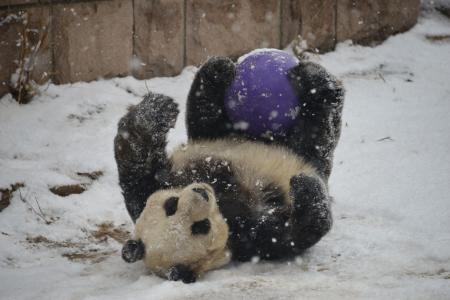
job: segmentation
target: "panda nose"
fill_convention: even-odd
[[[197,193],[201,195],[204,200],[208,202],[209,201],[209,197],[207,192],[206,189],[197,187],[195,188],[192,189],[192,190]]]

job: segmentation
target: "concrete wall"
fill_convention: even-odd
[[[16,70],[20,49],[19,42],[24,29],[23,20],[17,16],[26,12],[28,16],[28,31],[36,35],[30,41],[37,44],[38,34],[44,30],[48,32],[36,57],[33,78],[40,84],[50,79],[56,83],[65,83],[128,75],[133,75],[138,78],[148,78],[156,76],[169,76],[177,74],[187,65],[199,65],[211,55],[223,55],[237,57],[253,49],[265,47],[283,48],[299,35],[307,42],[309,48],[324,51],[332,50],[337,42],[350,39],[357,43],[368,44],[382,40],[395,33],[407,30],[417,22],[421,0],[221,0],[64,0],[0,0],[0,95],[6,93],[11,74]]]

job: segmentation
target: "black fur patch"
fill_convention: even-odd
[[[273,183],[271,183],[262,188],[263,196],[263,202],[269,205],[274,207],[283,205],[286,197],[284,193],[281,188]]]
[[[339,139],[341,128],[341,117],[344,98],[344,91],[340,82],[319,65],[311,62],[302,62],[289,71],[289,78],[293,87],[296,91],[299,99],[302,99],[302,105],[299,111],[298,123],[291,127],[287,137],[286,145],[298,155],[314,165],[317,169],[320,175],[327,181],[331,171],[332,165],[333,153]]]
[[[173,281],[177,281],[182,280],[184,284],[185,283],[193,283],[196,281],[196,277],[194,273],[189,267],[185,265],[180,264],[171,268],[169,272],[168,279]]]
[[[299,254],[319,241],[330,229],[332,225],[332,219],[329,200],[329,196],[318,178],[301,174],[291,178],[290,182],[292,194],[294,201],[292,217],[292,238],[295,244],[294,251]]]
[[[219,138],[227,135],[234,130],[224,108],[224,99],[226,90],[230,85],[234,77],[235,69],[234,64],[229,58],[220,58],[216,57],[209,60],[203,65],[197,73],[193,82],[187,99],[186,116],[186,122],[189,139],[197,140],[198,139],[210,139]]]
[[[141,240],[128,240],[125,244],[122,249],[122,257],[126,262],[131,263],[132,263],[143,258],[145,254],[145,247]]]
[[[206,190],[202,188],[193,188],[193,191],[200,194],[203,198],[204,200],[208,202],[209,200],[208,194]]]
[[[168,198],[164,204],[164,208],[166,213],[166,216],[171,216],[175,214],[177,210],[178,202],[179,198],[177,197],[170,197],[169,200]]]
[[[119,121],[117,134],[114,141],[114,145],[115,157],[117,164],[119,176],[119,182],[122,189],[125,201],[126,207],[134,223],[143,210],[150,195],[164,186],[158,178],[160,174],[166,173],[170,168],[170,164],[165,152],[166,140],[166,135],[170,128],[174,126],[178,111],[177,104],[169,97],[162,95],[149,93],[139,104],[135,106]]]
[[[203,234],[204,235],[209,233],[211,226],[209,219],[203,219],[205,220],[198,221],[193,223],[193,224],[191,227],[191,231],[193,235]]]

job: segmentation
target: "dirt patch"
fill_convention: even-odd
[[[44,236],[40,235],[33,237],[27,237],[26,240],[29,244],[33,245],[43,245],[49,248],[74,248],[79,247],[83,244],[81,243],[77,243],[69,241],[55,241],[51,240]]]
[[[93,181],[97,180],[102,176],[104,175],[103,171],[95,171],[91,172],[76,172],[76,175],[90,180],[87,182],[77,184],[73,184],[54,186],[49,188],[49,189],[52,193],[62,197],[66,197],[70,195],[76,194],[80,194],[86,191]]]
[[[405,67],[400,68],[392,65],[382,63],[377,66],[372,68],[355,71],[348,72],[342,75],[341,74],[341,78],[367,78],[379,80],[386,82],[386,77],[391,76],[397,76],[403,79],[408,82],[413,82],[414,77],[414,73]]]
[[[70,261],[79,262],[84,262],[97,263],[101,262],[105,260],[114,253],[116,252],[111,250],[109,251],[100,251],[97,249],[92,249],[90,250],[81,252],[63,253],[62,256],[70,260]]]
[[[126,240],[130,238],[130,232],[125,229],[125,225],[115,226],[112,223],[106,222],[98,225],[96,230],[91,231],[83,230],[86,233],[87,237],[77,241],[68,240],[60,241],[52,240],[42,235],[26,237],[26,243],[31,247],[45,247],[51,249],[62,249],[61,257],[62,256],[74,262],[91,263],[98,263],[106,259],[118,251],[111,248],[107,243],[112,239],[121,244],[125,243]]]
[[[90,106],[86,108],[84,112],[80,114],[70,114],[66,117],[70,120],[75,120],[79,122],[81,124],[88,120],[91,120],[95,118],[95,116],[101,114],[105,109],[105,105],[103,104],[99,104],[101,105],[90,105]]]
[[[450,35],[425,35],[426,39],[430,41],[435,43],[444,42],[450,42]]]
[[[131,236],[130,232],[125,229],[123,224],[122,226],[116,227],[111,223],[103,223],[99,225],[98,226],[98,230],[92,231],[91,233],[92,237],[99,241],[107,241],[108,238],[111,238],[118,242],[122,244],[126,242]]]
[[[80,194],[86,191],[88,185],[84,184],[72,184],[70,185],[65,185],[50,187],[49,189],[52,193],[62,197],[66,197],[73,194]]]
[[[19,188],[23,188],[25,186],[24,183],[14,183],[16,184],[12,184],[9,188],[4,189],[0,189],[1,196],[0,201],[0,213],[4,209],[10,205],[10,202],[13,196],[14,192],[18,190]]]
[[[442,268],[435,271],[423,272],[416,272],[412,271],[406,272],[406,275],[411,276],[422,278],[440,278],[448,280],[450,280],[450,270],[449,270]]]
[[[95,171],[91,172],[77,172],[76,174],[79,176],[88,178],[92,180],[97,180],[102,176],[104,175],[103,171]]]

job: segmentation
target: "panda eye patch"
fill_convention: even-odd
[[[166,213],[166,216],[171,216],[175,214],[177,210],[178,202],[179,198],[177,197],[171,197],[167,199],[164,204],[164,209]]]
[[[205,220],[198,221],[193,223],[193,224],[191,227],[191,231],[193,235],[203,234],[204,235],[209,233],[211,225],[209,219],[203,219]]]
[[[193,188],[193,191],[199,194],[203,197],[204,200],[208,202],[209,200],[208,194],[206,190],[202,188]]]

